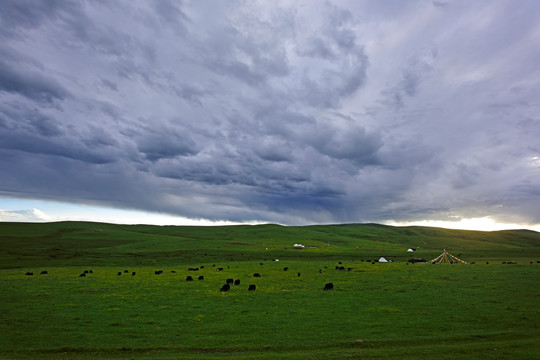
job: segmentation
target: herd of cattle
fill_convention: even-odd
[[[241,282],[240,279],[236,279],[228,278],[220,288],[220,292],[227,292],[231,289],[231,285],[235,286],[239,286]],[[342,270],[352,271],[354,268],[341,266],[342,262],[337,262],[340,264],[335,266],[335,270]],[[324,285],[323,290],[333,290],[334,284],[330,282]],[[85,277],[89,274],[93,274],[93,270],[84,270],[78,277]],[[248,287],[248,291],[252,292],[256,290],[256,285],[251,283]],[[188,268],[188,271],[199,271],[200,269],[204,269],[204,266],[193,268]],[[129,274],[130,270],[125,270],[122,272],[116,272],[119,277],[124,273]],[[153,274],[158,275],[163,274],[164,270],[156,270]],[[189,274],[185,280],[189,282],[195,279]],[[501,264],[517,264],[517,262],[505,261]],[[253,273],[253,277],[257,278],[261,277],[261,273]],[[201,275],[196,278],[200,281],[205,280],[204,276]],[[25,276],[33,276],[34,272],[26,272]],[[219,272],[225,269],[222,267],[217,267],[215,270]],[[49,271],[45,270],[40,273],[42,275],[47,275]],[[136,271],[131,272],[131,276],[136,276]],[[284,267],[283,270],[288,272],[288,267]],[[298,272],[296,276],[300,277],[302,273]],[[319,269],[319,273],[322,273],[322,269]],[[177,273],[173,269],[171,273]],[[536,263],[540,263],[540,261],[536,261]],[[534,263],[532,260],[530,264]],[[485,263],[489,265],[489,262]],[[213,267],[215,267],[214,263]]]
[[[235,286],[239,286],[242,280],[238,279],[229,278],[224,281],[226,282],[220,287],[220,292],[227,292],[231,289],[231,285]],[[93,274],[93,270],[84,270],[78,277],[85,277],[89,274]],[[334,287],[333,283],[326,283],[323,288],[323,290],[332,290]],[[248,291],[252,292],[256,290],[256,285],[251,283],[248,287]],[[120,276],[124,273],[129,275],[130,271],[125,269],[122,273],[122,271],[117,272],[117,276]],[[199,268],[188,268],[188,271],[199,271],[200,269],[204,269],[204,265]],[[195,280],[191,275],[187,275],[185,280],[188,282]],[[153,274],[158,275],[163,274],[164,270],[156,270]],[[261,278],[261,273],[253,273],[253,277],[257,278]],[[200,281],[205,280],[204,275],[200,275],[197,279]],[[28,276],[32,276],[35,274],[32,272],[26,272],[25,275]],[[336,270],[344,270],[344,267],[336,266]],[[216,271],[222,271],[225,269],[222,267],[217,267]],[[42,275],[48,274],[48,271],[45,270],[40,273]],[[131,276],[136,276],[136,271],[131,272]],[[302,274],[298,271],[297,275],[299,278]],[[289,267],[284,267],[283,270],[287,271]],[[176,271],[172,270],[171,273],[176,273]],[[347,269],[351,271],[352,267]],[[322,269],[319,269],[319,272],[322,272]]]

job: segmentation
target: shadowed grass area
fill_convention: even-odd
[[[531,359],[540,357],[539,296],[538,281],[540,274],[538,234],[527,232],[463,232],[443,229],[397,228],[374,225],[321,226],[290,228],[275,225],[201,228],[177,227],[129,226],[88,223],[56,223],[52,224],[0,224],[3,263],[0,273],[0,358],[19,359],[180,359],[341,359],[345,358],[412,359],[436,356],[440,358]],[[476,265],[447,265],[407,264],[406,246],[420,246],[414,256],[434,257],[441,252],[441,241],[451,243],[454,235],[458,245],[447,247]],[[224,294],[218,290],[227,278],[240,279],[240,284]],[[387,264],[367,262],[383,255],[395,261]],[[308,246],[301,251],[291,247],[297,241]],[[334,291],[323,291],[326,282],[334,283]],[[415,245],[423,241],[436,243],[430,247]],[[516,261],[517,265],[503,265],[501,260]],[[246,291],[249,284],[256,284],[256,292]],[[85,270],[93,270],[84,277],[78,276]],[[189,274],[196,280],[190,282],[185,280]]]

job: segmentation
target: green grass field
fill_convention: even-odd
[[[528,231],[482,232],[416,227],[398,228],[373,224],[295,227],[271,225],[216,227],[164,227],[65,222],[41,224],[0,223],[0,359],[415,359],[433,357],[445,359],[540,359],[540,262],[540,234]],[[474,264],[406,264],[410,257],[435,258],[445,249]],[[225,294],[218,291],[228,277],[242,281]],[[382,256],[394,262],[390,263],[370,263]],[[334,290],[323,291],[326,282],[334,283]],[[293,243],[305,244],[304,250],[293,249]],[[409,246],[419,249],[412,255],[405,251]],[[258,286],[254,293],[247,290],[249,283]],[[85,277],[78,277],[85,270],[93,270]],[[196,280],[184,281],[189,274]],[[347,270],[335,270],[339,264]],[[254,279],[256,271],[263,276]],[[197,266],[200,271],[187,271]]]

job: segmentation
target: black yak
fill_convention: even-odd
[[[332,290],[334,287],[333,283],[326,283],[324,287],[324,290]]]

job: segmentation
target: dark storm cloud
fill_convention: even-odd
[[[7,47],[0,47],[0,51],[2,51],[3,57],[0,61],[0,91],[4,91],[13,93],[17,93],[35,100],[45,102],[51,103],[55,101],[64,99],[69,93],[53,78],[41,73],[43,69],[41,65],[36,61],[20,54]]]
[[[517,8],[513,2],[406,2],[400,1],[318,2],[305,7],[294,2],[126,1],[69,2],[1,1],[0,7],[0,192],[16,197],[69,201],[163,212],[196,218],[270,221],[290,224],[431,219],[490,216],[525,223],[540,221],[537,181],[540,169],[537,136],[540,132],[538,93],[540,78],[537,61],[540,55],[538,3],[524,2]]]

